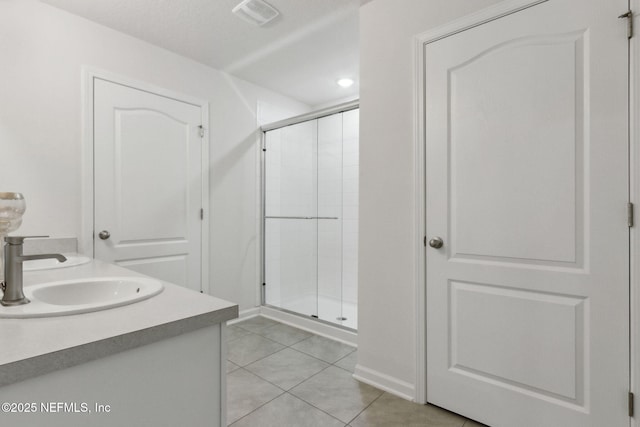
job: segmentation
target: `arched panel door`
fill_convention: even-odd
[[[431,246],[427,248],[427,400],[492,426],[628,426],[626,403],[629,381],[629,233],[626,215],[628,196],[628,65],[626,23],[616,17],[627,9],[626,0],[604,1],[551,0],[425,45],[426,227]]]
[[[202,118],[201,107],[97,78],[94,81],[94,122],[95,194],[94,245],[95,257],[155,277],[199,291],[201,287],[202,140],[199,133]]]

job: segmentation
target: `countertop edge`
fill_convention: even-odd
[[[233,305],[213,311],[184,318],[142,329],[79,345],[13,362],[0,366],[0,387],[77,365],[183,334],[205,327],[216,325],[238,317],[238,305]]]

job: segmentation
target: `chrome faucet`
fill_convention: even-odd
[[[65,262],[67,258],[60,254],[47,254],[23,255],[23,244],[26,237],[20,236],[5,236],[4,261],[5,279],[1,286],[4,293],[0,303],[4,306],[14,306],[26,304],[30,302],[24,295],[23,290],[23,262],[30,260],[54,258],[61,262]],[[47,236],[27,236],[30,237],[49,237]]]

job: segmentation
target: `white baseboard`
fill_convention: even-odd
[[[415,401],[415,387],[414,385],[371,369],[364,367],[357,363],[353,377],[357,380],[385,391],[404,399],[411,401]]]

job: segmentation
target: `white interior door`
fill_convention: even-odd
[[[627,0],[552,0],[425,45],[426,214],[428,239],[443,238],[442,248],[427,247],[427,401],[493,426],[628,426],[627,397],[629,382],[629,287],[628,230],[626,212],[628,197],[627,48],[626,23],[616,17],[627,9]]]
[[[95,257],[155,277],[196,290],[201,291],[202,140],[199,133],[202,117],[201,107],[141,90],[96,78],[94,82],[94,150],[95,196],[94,243]]]

